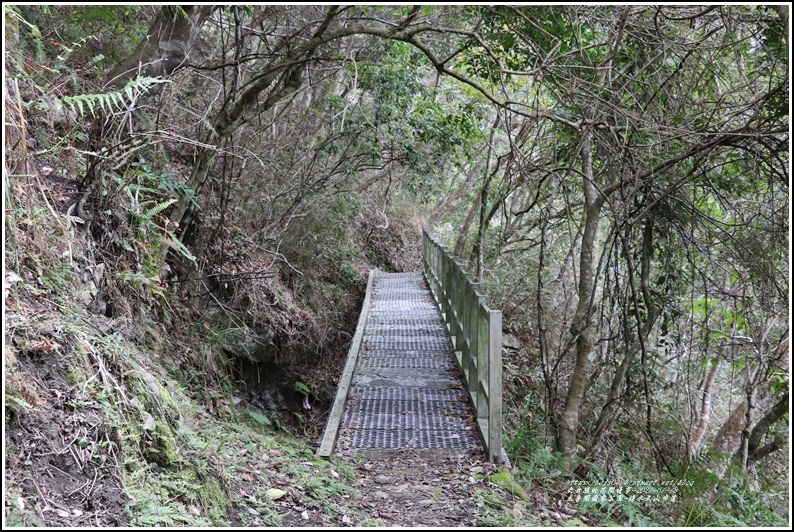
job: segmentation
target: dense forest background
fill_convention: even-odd
[[[18,5],[4,7],[4,301],[5,523],[10,524],[281,524],[273,497],[259,496],[257,511],[236,518],[246,457],[261,451],[265,430],[270,457],[290,479],[314,471],[303,486],[305,512],[348,497],[356,473],[343,464],[310,462],[355,325],[369,268],[406,272],[421,269],[421,228],[424,224],[463,260],[504,315],[504,436],[515,479],[533,494],[524,509],[500,513],[499,501],[481,504],[481,524],[543,524],[527,515],[563,511],[547,501],[567,494],[565,514],[590,524],[709,526],[780,526],[790,521],[789,334],[789,6],[570,6],[95,6]],[[677,487],[655,501],[570,499],[571,481],[607,482],[623,479]],[[36,475],[56,467],[83,510],[55,505]],[[85,509],[101,490],[113,518]],[[286,444],[283,433],[306,442]]]

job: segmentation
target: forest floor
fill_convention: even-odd
[[[532,526],[564,525],[573,518],[558,501],[555,505],[544,492],[524,493],[522,489],[501,485],[506,474],[477,451],[451,453],[446,456],[418,456],[406,451],[383,457],[335,456],[329,461],[315,460],[304,443],[276,432],[264,437],[242,431],[235,435],[227,434],[230,451],[207,456],[214,472],[206,477],[225,477],[222,482],[228,501],[225,514],[206,521],[212,505],[200,497],[192,501],[186,494],[163,489],[185,477],[164,468],[140,466],[132,472],[118,462],[121,456],[112,445],[102,445],[103,441],[119,442],[117,433],[99,434],[93,427],[102,431],[104,414],[82,390],[63,379],[59,365],[44,363],[44,356],[39,360],[25,358],[16,362],[38,373],[37,382],[49,395],[39,394],[36,413],[21,415],[6,429],[6,448],[15,451],[6,456],[5,477],[15,487],[6,496],[5,518],[12,509],[30,509],[24,518],[8,522],[11,526],[60,526],[101,527],[148,523],[163,525],[179,523],[204,525],[226,523],[238,526],[388,526],[411,527]],[[184,505],[167,504],[158,496],[159,502],[143,504],[135,494],[147,490],[135,482],[136,471],[147,471],[150,495],[165,495],[182,500]],[[187,449],[184,460],[199,458]]]
[[[356,496],[352,502],[358,511],[356,517],[342,516],[342,524],[358,526],[442,527],[481,526],[504,521],[503,517],[522,514],[520,499],[499,492],[500,488],[490,484],[486,478],[497,471],[494,465],[482,462],[478,453],[463,453],[445,457],[418,457],[406,452],[382,458],[359,460],[356,469]],[[285,517],[284,524],[289,526],[314,525],[295,512]],[[495,518],[489,514],[505,514]],[[335,524],[324,520],[321,524]]]

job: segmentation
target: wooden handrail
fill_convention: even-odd
[[[502,311],[490,310],[485,296],[481,294],[479,284],[463,270],[463,265],[437,240],[423,227],[423,248],[425,276],[430,286],[451,336],[458,364],[464,376],[469,397],[476,413],[478,431],[489,460],[494,463],[501,463],[502,435],[502,367],[501,352],[502,342]]]

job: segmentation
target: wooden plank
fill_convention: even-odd
[[[364,301],[355,334],[350,347],[346,364],[337,387],[337,394],[329,416],[323,438],[316,454],[321,457],[329,457],[332,453],[342,418],[352,377],[356,366],[365,328],[366,321],[369,313],[374,277],[378,270],[373,268],[370,272]]]

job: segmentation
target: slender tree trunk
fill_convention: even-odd
[[[454,251],[454,255],[458,257],[462,257],[465,250],[465,246],[468,234],[474,219],[480,209],[481,199],[481,195],[478,195],[477,199],[471,207],[462,227],[459,233]]]
[[[495,130],[499,123],[499,114],[491,129],[488,147],[488,152],[482,189],[480,199],[480,211],[478,232],[477,243],[476,242],[477,278],[478,282],[482,282],[482,278],[484,273],[484,248],[483,244],[485,231],[489,220],[485,220],[488,197],[489,187],[491,179],[491,166],[493,154],[493,142]]]
[[[637,341],[631,345],[613,378],[606,400],[596,423],[594,433],[586,454],[586,458],[597,448],[616,408],[624,380],[636,356],[642,349],[642,345],[647,339],[659,315],[659,310],[654,303],[650,293],[650,262],[653,251],[653,220],[647,220],[644,229],[640,277],[640,281],[643,300],[648,311],[647,317],[640,329]]]
[[[754,415],[757,408],[755,397],[755,390],[750,386],[748,386],[747,397],[746,401],[748,406],[745,416],[744,425],[740,435],[739,447],[734,456],[734,460],[738,462],[740,466],[743,476],[746,472],[746,466],[749,455],[749,442],[750,432],[749,428],[752,424]]]
[[[538,331],[538,343],[546,394],[546,406],[545,410],[547,426],[555,426],[552,415],[554,402],[556,398],[556,388],[553,377],[552,366],[550,362],[546,331],[546,323],[543,303],[544,273],[545,265],[546,237],[549,215],[549,206],[547,205],[541,212],[541,227],[538,260],[536,299],[537,325]]]
[[[689,442],[689,454],[691,458],[695,458],[701,446],[710,421],[712,392],[715,380],[720,366],[721,356],[718,356],[715,360],[711,361],[711,367],[704,381],[702,401],[698,424]],[[720,352],[723,349],[721,345]]]
[[[592,338],[591,321],[592,298],[595,281],[593,266],[595,254],[597,228],[604,199],[593,182],[592,154],[592,133],[588,131],[584,133],[582,153],[584,161],[583,166],[583,181],[585,196],[584,228],[580,253],[580,276],[578,290],[578,304],[570,331],[576,340],[575,366],[570,382],[565,404],[558,423],[558,437],[557,446],[563,457],[563,467],[569,471],[573,469],[577,445],[577,434],[579,426],[579,411],[584,395],[594,355],[594,343]]]
[[[467,174],[465,181],[452,196],[441,201],[430,217],[431,222],[435,223],[443,221],[447,215],[455,209],[477,179],[478,174],[482,169],[483,165],[481,159],[473,163]]]
[[[748,458],[753,461],[759,461],[767,456],[780,450],[786,445],[787,441],[785,437],[777,435],[772,442],[757,450],[750,452]]]
[[[763,448],[759,449],[762,439],[769,429],[789,411],[789,394],[787,391],[782,398],[767,412],[755,426],[750,433],[748,441],[747,450],[748,457],[753,460],[757,460],[773,452],[780,447],[775,445],[777,438],[772,443]]]

